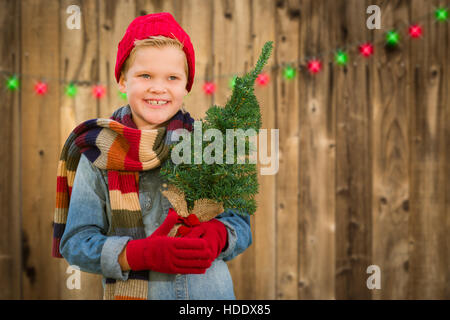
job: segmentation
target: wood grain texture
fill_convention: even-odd
[[[109,118],[116,109],[127,104],[127,102],[119,97],[118,85],[115,78],[115,66],[118,44],[123,37],[128,26],[132,20],[148,9],[145,7],[139,8],[143,3],[138,3],[135,1],[99,1],[98,24],[99,41],[97,43],[97,53],[95,61],[98,61],[98,70],[97,79],[92,79],[106,86],[106,94],[104,98],[97,101],[98,113],[99,117]]]
[[[409,158],[409,119],[410,110],[405,102],[408,98],[407,85],[407,69],[404,63],[407,52],[403,41],[400,47],[391,49],[384,45],[383,33],[377,35],[374,41],[380,44],[377,53],[377,62],[371,64],[371,90],[370,94],[372,109],[372,142],[373,196],[372,200],[373,256],[372,263],[380,267],[381,273],[381,289],[373,292],[376,299],[390,299],[401,296],[406,290],[409,275],[405,267],[408,263],[408,237],[409,209],[409,172],[408,168]],[[404,28],[403,24],[408,20],[406,3],[392,3],[380,5],[383,14],[383,22],[385,29],[394,28],[400,31]]]
[[[60,97],[58,81],[60,67],[59,65],[60,31],[58,27],[59,3],[34,0],[20,1],[21,7],[21,69],[24,74],[31,75],[22,77],[20,96],[21,104],[22,142],[20,146],[22,157],[21,167],[22,171],[22,245],[23,261],[22,268],[23,299],[55,299],[61,296],[60,287],[53,284],[64,280],[56,262],[51,260],[52,230],[52,220],[55,203],[56,180],[55,176],[60,150],[60,117],[59,113]],[[45,96],[38,96],[34,91],[34,83],[39,80],[44,80],[48,81],[50,88]]]
[[[205,79],[213,77],[214,58],[213,53],[213,36],[214,32],[213,21],[213,6],[214,2],[201,0],[193,0],[191,1],[180,1],[181,12],[179,20],[184,29],[189,35],[195,51],[195,74],[194,83],[190,93],[184,99],[185,108],[191,115],[195,119],[199,119],[204,117],[207,110],[213,102],[213,96],[205,95],[202,88]]]
[[[21,192],[20,161],[21,128],[20,93],[0,89],[0,98],[4,123],[0,128],[0,138],[2,142],[0,150],[0,197],[0,299],[20,299],[22,295],[21,280],[22,271],[21,240],[21,204],[22,196]],[[0,40],[0,74],[3,82],[6,77],[5,71],[20,73],[20,44],[20,17],[20,4],[16,1],[11,0],[2,2],[3,7],[0,13],[0,29],[2,33]]]
[[[334,292],[335,280],[335,171],[336,154],[335,130],[337,99],[333,86],[335,69],[332,65],[332,59],[327,53],[320,56],[314,56],[315,52],[322,52],[336,40],[331,39],[335,28],[326,27],[321,21],[329,21],[338,8],[334,4],[327,2],[303,2],[300,8],[300,40],[301,72],[299,72],[299,134],[300,138],[299,165],[299,178],[298,193],[300,198],[299,211],[299,238],[298,242],[299,250],[299,299],[332,299],[336,296]],[[321,59],[325,71],[318,74],[311,74],[307,69],[307,62],[312,58]]]
[[[371,181],[372,177],[371,168],[372,155],[370,149],[370,106],[368,98],[368,74],[367,67],[362,59],[358,60],[353,49],[352,54],[353,61],[348,64],[347,73],[342,80],[337,83],[336,90],[340,92],[336,115],[336,220],[336,299],[370,299],[370,292],[366,286],[366,269],[371,263]],[[347,45],[354,45],[367,37],[368,33],[365,24],[366,16],[360,14],[366,10],[365,2],[360,1],[346,1],[343,12],[346,21]]]
[[[425,29],[427,33],[421,44],[417,43],[411,45],[409,68],[412,73],[410,77],[412,88],[411,106],[412,110],[410,122],[412,135],[410,168],[411,182],[411,217],[409,233],[410,241],[409,262],[410,278],[407,297],[413,299],[448,299],[449,257],[449,251],[448,214],[446,204],[449,188],[447,187],[449,182],[445,173],[448,162],[447,153],[449,141],[447,140],[448,124],[446,117],[449,108],[448,91],[448,83],[449,29],[448,24],[438,23],[433,19],[433,15],[428,15],[423,23]],[[438,4],[415,1],[412,12],[412,19],[416,19],[426,12],[432,12]]]
[[[254,227],[253,239],[254,247],[253,258],[255,261],[255,272],[254,295],[248,297],[252,299],[276,299],[276,275],[274,271],[276,267],[276,173],[269,175],[259,175],[259,193],[256,198],[258,208],[251,222]],[[253,31],[252,35],[253,57],[252,65],[255,64],[258,57],[265,42],[270,41],[274,41],[274,51],[278,44],[275,40],[275,22],[273,18],[275,11],[275,2],[271,0],[252,1]],[[267,155],[272,155],[277,152],[275,146],[272,146],[271,141],[272,129],[277,129],[276,124],[276,95],[275,86],[269,84],[263,87],[255,85],[255,94],[259,101],[262,118],[262,128],[267,130]],[[270,77],[270,83],[276,82],[279,75],[278,71],[275,67],[275,63],[274,52],[272,55],[267,64],[264,70]],[[258,172],[267,166],[258,162],[257,168]],[[258,156],[261,157],[261,144],[258,144]]]
[[[299,75],[289,81],[285,81],[282,77],[277,77],[276,86],[277,101],[276,106],[276,125],[279,130],[280,141],[279,145],[280,167],[276,177],[276,206],[277,210],[276,231],[276,299],[298,299],[299,267],[299,249],[298,245],[299,233],[299,201],[298,197],[299,181],[299,143],[300,139],[299,118]],[[275,17],[277,49],[274,56],[277,65],[281,65],[285,61],[296,61],[299,55],[299,29],[300,21],[299,16],[291,13],[299,10],[299,1],[280,1],[277,6]]]

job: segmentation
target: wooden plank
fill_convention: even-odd
[[[258,158],[258,179],[260,186],[259,193],[256,198],[258,207],[254,217],[251,222],[254,226],[253,240],[255,265],[255,272],[254,295],[249,299],[262,299],[267,300],[275,299],[276,278],[274,272],[276,265],[276,173],[271,175],[261,175],[261,168],[268,167],[265,165],[261,165]],[[277,129],[275,121],[276,117],[275,103],[276,89],[275,83],[280,74],[275,67],[275,51],[277,47],[275,32],[275,23],[273,18],[275,13],[275,2],[271,0],[261,0],[252,3],[253,29],[253,60],[252,65],[254,65],[258,57],[265,42],[274,40],[272,55],[267,64],[264,70],[270,77],[270,81],[268,85],[262,87],[257,85],[255,87],[255,94],[258,100],[260,107],[262,119],[262,129],[267,130],[267,155],[271,155],[277,152],[275,148],[271,143],[271,129]],[[260,143],[258,146],[258,156],[261,151]]]
[[[106,95],[98,101],[99,117],[109,118],[116,109],[129,103],[118,96],[118,85],[116,81],[114,72],[117,53],[117,48],[120,41],[124,35],[129,24],[146,9],[144,8],[138,8],[135,1],[115,0],[111,1],[101,0],[99,5],[98,22],[99,31],[98,58],[98,78],[92,80],[98,81],[106,87]]]
[[[0,130],[0,138],[3,142],[0,148],[0,168],[0,206],[1,210],[0,219],[0,281],[2,289],[0,291],[0,299],[21,299],[21,293],[21,224],[21,211],[20,150],[19,146],[21,142],[20,119],[20,104],[18,92],[10,92],[4,89],[0,91],[0,100],[2,104],[2,114],[5,121]],[[1,2],[0,19],[0,27],[2,34],[0,41],[0,71],[2,86],[11,73],[6,72],[20,73],[20,2],[11,0]]]
[[[77,87],[77,94],[73,97],[67,96],[66,94],[62,95],[61,104],[61,145],[62,147],[71,131],[79,124],[88,119],[96,118],[98,111],[96,105],[96,101],[92,94],[92,87],[93,81],[98,81],[99,58],[98,55],[98,10],[96,2],[83,0],[73,1],[65,0],[61,2],[60,15],[61,49],[61,66],[60,73],[62,92],[69,83],[73,81]],[[71,15],[67,13],[67,8],[71,5],[76,5],[80,8],[81,16],[80,23],[81,21],[80,29],[69,29],[66,24]]]
[[[235,73],[242,75],[250,69],[252,60],[251,35],[251,29],[250,1],[227,0],[213,2],[213,45],[214,61],[213,72],[214,78],[217,88],[213,98],[213,103],[223,107],[231,93],[229,82]],[[236,297],[239,299],[248,299],[254,296],[255,266],[254,253],[254,245],[245,251],[245,252],[228,263],[234,284]],[[252,233],[254,230],[254,223],[252,227]]]
[[[447,183],[445,171],[449,161],[445,156],[448,149],[445,138],[448,131],[448,124],[445,120],[448,113],[448,80],[449,28],[447,23],[437,23],[434,19],[433,12],[436,7],[431,3],[415,1],[411,11],[412,19],[416,19],[424,14],[429,13],[424,23],[425,36],[421,41],[411,44],[411,56],[410,67],[413,72],[410,77],[413,95],[411,99],[412,110],[411,115],[411,161],[410,165],[411,185],[411,217],[409,233],[410,241],[410,258],[409,262],[410,278],[408,290],[408,299],[444,299],[449,297],[448,292],[449,238],[447,226],[445,222],[448,218],[446,203],[449,191],[444,188]]]
[[[56,262],[51,262],[52,230],[52,222],[55,200],[57,160],[59,156],[59,126],[60,116],[59,112],[60,100],[59,84],[57,80],[59,75],[59,3],[39,0],[26,0],[21,2],[21,38],[22,42],[21,63],[21,71],[32,76],[23,79],[20,93],[21,105],[21,129],[22,141],[21,148],[22,160],[21,164],[22,174],[22,198],[23,258],[23,299],[55,299],[59,297],[58,286],[53,285],[62,279]],[[49,90],[45,96],[37,96],[33,88],[35,81],[47,79],[49,86]]]
[[[276,243],[276,299],[298,299],[299,265],[298,229],[299,223],[299,201],[297,192],[299,187],[299,103],[299,73],[297,69],[297,76],[288,82],[282,77],[277,77],[276,86],[276,126],[279,130],[279,145],[280,167],[276,179],[276,208],[277,212],[276,231],[277,236]],[[278,45],[275,56],[276,65],[281,65],[285,62],[296,62],[299,55],[299,32],[300,18],[298,14],[299,4],[295,1],[278,1],[276,10],[275,21],[277,38],[275,40]],[[298,65],[294,64],[294,68]]]
[[[61,36],[60,59],[60,66],[61,92],[71,81],[77,84],[77,94],[73,97],[61,95],[60,118],[60,151],[72,130],[83,121],[97,117],[97,102],[93,96],[91,83],[98,75],[98,32],[98,9],[96,1],[79,1],[63,0],[60,6],[60,32]],[[103,290],[101,282],[101,275],[80,272],[80,288],[68,289],[66,282],[72,273],[67,273],[69,265],[66,260],[58,260],[60,273],[65,281],[60,282],[60,299],[102,299]],[[81,10],[80,29],[69,29],[65,23],[70,16],[67,12],[67,8],[71,5],[77,5]]]
[[[445,124],[450,124],[450,64],[448,58],[444,63],[443,84],[443,90],[446,94],[443,99],[447,102],[443,106],[444,110]],[[446,161],[445,174],[444,172],[446,185],[444,190],[446,190],[445,197],[446,197],[445,202],[446,230],[450,230],[450,161]],[[447,232],[443,241],[445,244],[444,251],[446,254],[444,259],[446,266],[450,265],[450,233]],[[450,126],[446,125],[443,130],[445,130],[445,158],[450,159]],[[444,286],[445,288],[444,299],[449,300],[450,298],[450,272],[447,271],[444,281],[445,282]],[[450,46],[449,35],[450,31],[447,28],[447,32],[444,36],[444,39],[447,39],[445,47],[445,52],[444,56],[450,56]]]
[[[195,74],[194,83],[190,93],[184,98],[185,108],[191,115],[195,119],[203,118],[207,109],[213,104],[213,97],[205,94],[202,87],[206,79],[212,77],[213,63],[213,1],[191,0],[189,1],[180,1],[181,12],[175,17],[182,27],[189,35],[194,48],[195,56]]]
[[[409,193],[410,184],[408,166],[409,160],[409,123],[410,103],[405,103],[410,96],[407,89],[407,70],[404,61],[408,59],[407,39],[403,38],[404,30],[403,23],[408,21],[408,5],[404,3],[397,5],[393,3],[380,3],[380,7],[383,14],[382,22],[384,27],[381,31],[374,32],[377,51],[371,65],[371,81],[370,100],[372,104],[372,125],[373,195],[372,201],[373,245],[373,264],[380,267],[381,275],[381,290],[371,290],[375,299],[405,299],[409,275],[405,266],[408,262],[408,251]],[[396,49],[390,49],[384,46],[384,33],[394,28],[398,29],[402,36],[401,45]]]
[[[335,90],[340,93],[337,104],[338,108],[336,115],[337,119],[336,128],[336,278],[335,283],[336,299],[369,299],[371,294],[366,286],[367,275],[366,270],[371,263],[371,183],[370,116],[370,106],[368,96],[367,80],[368,74],[366,63],[361,57],[348,65],[347,74],[340,76],[344,79],[338,82]],[[365,13],[367,6],[365,2],[354,0],[342,3],[343,19],[348,22],[344,27],[347,34],[347,45],[353,44],[358,41],[367,39],[367,28],[365,28]]]
[[[299,282],[298,293],[300,299],[334,299],[335,252],[334,243],[335,204],[334,200],[335,176],[335,111],[336,105],[331,103],[331,99],[334,92],[330,87],[333,83],[334,69],[332,65],[332,60],[327,53],[333,46],[333,40],[328,30],[336,30],[328,24],[323,25],[323,21],[330,23],[330,19],[337,11],[334,3],[309,1],[301,3],[300,12],[300,59],[303,71],[299,73],[299,89],[300,95],[299,112],[300,151],[298,163],[299,167],[299,183],[297,192],[300,201],[299,220]],[[323,69],[320,73],[314,75],[309,73],[307,69],[307,61],[314,56],[321,60]]]

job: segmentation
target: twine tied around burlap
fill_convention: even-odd
[[[211,199],[201,199],[195,200],[192,210],[189,211],[184,192],[180,190],[175,186],[171,184],[167,185],[165,182],[163,185],[163,189],[161,192],[169,201],[172,205],[174,210],[178,213],[179,217],[187,218],[192,214],[196,216],[200,222],[205,222],[210,220],[214,218],[218,215],[224,212],[223,204]],[[173,237],[177,235],[178,230],[182,225],[182,223],[177,223],[171,230],[167,236]]]

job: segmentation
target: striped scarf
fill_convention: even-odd
[[[133,121],[129,104],[116,110],[109,119],[98,118],[85,121],[76,127],[71,133],[65,143],[58,163],[56,205],[53,224],[53,243],[52,256],[62,258],[59,248],[61,238],[65,229],[73,183],[80,158],[82,153],[98,168],[108,170],[108,186],[112,215],[109,236],[118,235],[118,231],[135,239],[145,238],[145,232],[139,200],[139,171],[144,171],[158,167],[168,158],[172,132],[177,129],[182,128],[192,131],[193,120],[188,112],[178,111],[168,122],[167,126],[151,130],[139,130]],[[113,279],[106,279],[104,299],[147,299],[148,293],[148,271],[130,271],[127,282]]]

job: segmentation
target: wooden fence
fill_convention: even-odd
[[[89,118],[106,117],[125,102],[118,96],[114,75],[117,45],[130,21],[138,15],[163,11],[171,12],[190,35],[196,51],[196,80],[185,107],[198,119],[213,104],[224,105],[230,92],[228,81],[236,73],[242,74],[254,65],[264,42],[274,40],[274,51],[266,70],[270,76],[270,85],[255,88],[263,116],[263,128],[279,130],[279,171],[274,175],[260,176],[259,209],[252,219],[253,245],[229,264],[239,299],[446,299],[450,298],[450,90],[450,22],[437,22],[432,13],[437,7],[450,5],[448,1],[291,0],[175,0],[171,1],[117,0],[0,0],[0,98],[2,115],[0,156],[0,299],[101,299],[100,276],[82,273],[80,290],[67,288],[67,262],[51,258],[52,217],[55,203],[57,162],[65,139],[76,125]],[[366,8],[373,3],[381,8],[381,30],[368,30]],[[81,8],[81,29],[69,29],[67,7],[74,4]],[[397,27],[401,35],[399,48],[389,49],[383,45],[385,31]],[[381,289],[369,289],[367,267],[377,265],[381,275]],[[315,57],[322,59],[323,69],[319,74],[309,74],[304,59]],[[350,60],[346,67],[335,65],[333,54],[338,48],[348,50]],[[422,25],[424,34],[420,39],[408,39],[407,26],[416,22]],[[358,52],[358,43],[373,42],[376,50],[371,58],[364,58]],[[9,72],[18,73],[20,80],[20,90],[8,91],[5,85]],[[91,96],[91,88],[96,82],[106,85],[107,95],[98,101]],[[45,96],[37,96],[32,87],[37,80],[46,80],[50,88]],[[218,89],[213,96],[204,95],[202,85],[205,80],[215,80]],[[289,63],[298,66],[296,76],[290,80],[284,79],[283,68]],[[65,84],[78,80],[78,93],[72,98],[64,93]]]

